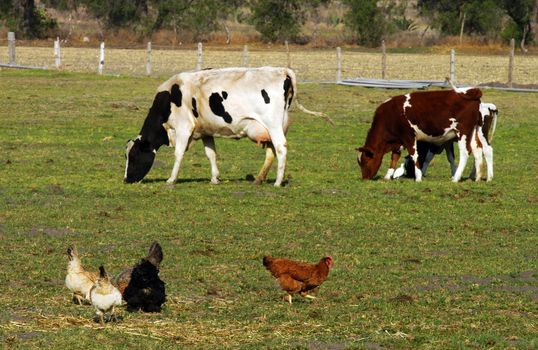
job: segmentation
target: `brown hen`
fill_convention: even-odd
[[[264,265],[278,281],[282,289],[288,293],[285,298],[291,305],[292,301],[292,295],[298,293],[303,297],[314,299],[315,298],[307,293],[321,285],[326,279],[333,264],[333,260],[331,256],[324,257],[316,264],[312,264],[281,258],[274,258],[270,256],[266,256],[262,259]]]

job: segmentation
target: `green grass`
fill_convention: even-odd
[[[143,184],[123,185],[125,141],[137,135],[160,80],[141,78],[117,78],[65,73],[0,71],[0,340],[10,348],[224,348],[267,349],[420,348],[424,349],[495,348],[538,348],[538,238],[538,198],[537,95],[484,91],[484,101],[497,103],[501,113],[494,141],[495,177],[492,183],[464,181],[455,185],[449,181],[449,166],[443,156],[436,158],[422,184],[410,180],[361,182],[354,149],[363,143],[374,110],[384,99],[403,92],[312,84],[299,85],[300,100],[309,109],[326,111],[336,122],[337,128],[293,110],[289,135],[288,186],[274,189],[271,182],[257,187],[244,179],[249,174],[256,174],[263,162],[264,151],[248,141],[216,140],[223,183],[211,186],[209,165],[200,142],[187,153],[176,186],[165,184],[173,163],[173,151],[168,148],[160,150],[155,165]],[[67,245],[76,244],[85,265],[95,271],[102,262],[112,274],[142,258],[152,240],[159,240],[165,252],[161,275],[167,286],[168,300],[161,314],[122,313],[125,320],[101,328],[91,321],[93,309],[72,304],[64,283]],[[262,255],[269,254],[314,262],[327,253],[334,257],[335,266],[313,302],[297,299],[291,307],[281,300],[282,293],[261,263]],[[274,182],[274,166],[269,179]],[[386,161],[379,174],[386,171]]]

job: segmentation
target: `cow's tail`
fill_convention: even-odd
[[[317,116],[322,118],[334,127],[336,125],[335,124],[331,118],[327,115],[326,114],[321,112],[317,112],[311,111],[307,109],[301,104],[299,102],[297,97],[296,95],[296,99],[295,99],[297,107],[303,112],[312,115]]]
[[[297,85],[295,73],[290,69],[288,68],[287,76],[291,78],[293,92],[295,93],[295,103],[297,106],[302,112],[322,118],[334,127],[336,125],[333,121],[329,116],[322,112],[317,112],[311,111],[306,108],[299,102],[298,98],[297,89]],[[288,104],[288,108],[290,107]]]
[[[465,99],[470,100],[478,100],[482,97],[482,93],[480,89],[476,88],[459,88],[455,86],[455,85],[450,78],[446,77],[446,82],[447,82],[451,85],[452,89],[462,97]]]
[[[498,115],[498,110],[495,110],[493,117],[492,127],[491,132],[491,136],[489,142],[491,144],[493,140],[494,135],[496,127]]]

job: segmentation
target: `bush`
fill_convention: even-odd
[[[374,47],[379,45],[387,30],[387,24],[383,14],[377,6],[377,0],[345,0],[344,2],[349,6],[349,10],[345,16],[345,23],[357,36],[357,44]]]

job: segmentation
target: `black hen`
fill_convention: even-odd
[[[142,310],[145,312],[160,312],[162,304],[166,301],[165,290],[165,283],[159,278],[159,268],[163,258],[162,248],[157,242],[153,242],[146,257],[133,267],[125,270],[116,277],[115,282],[123,297],[127,304],[128,311],[135,311]]]

